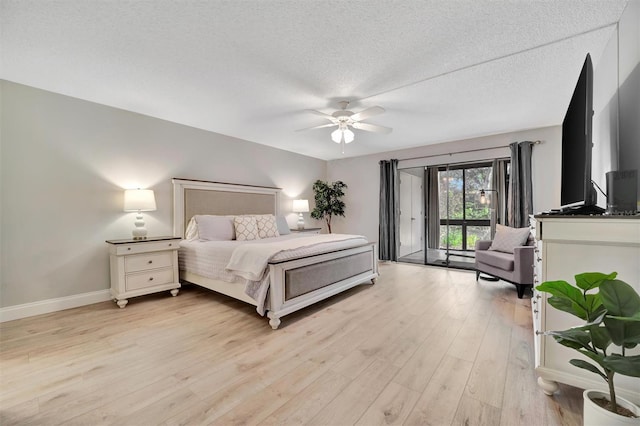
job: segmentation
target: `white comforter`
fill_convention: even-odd
[[[179,252],[179,268],[183,270],[212,279],[245,284],[245,292],[256,300],[258,313],[264,315],[269,283],[267,271],[269,261],[282,261],[334,251],[357,246],[367,243],[366,238],[360,235],[336,234],[307,235],[303,234],[290,234],[284,236],[252,241],[181,241]]]
[[[267,272],[267,268],[268,262],[281,252],[290,252],[323,244],[364,238],[358,235],[338,234],[323,234],[321,235],[314,235],[280,241],[269,241],[276,238],[271,238],[263,240],[258,243],[248,242],[235,248],[229,261],[226,267],[226,271],[251,281],[258,281],[262,279]]]

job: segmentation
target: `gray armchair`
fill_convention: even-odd
[[[488,250],[493,241],[484,240],[476,241],[475,252],[475,259],[476,279],[477,281],[481,272],[516,285],[518,298],[522,298],[526,287],[532,287],[533,282],[534,248],[532,240],[528,240],[528,245],[516,247],[513,254]]]

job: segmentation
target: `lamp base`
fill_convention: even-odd
[[[301,213],[299,213],[299,215],[297,223],[297,227],[299,230],[303,230],[305,228],[305,224],[303,214]]]
[[[143,240],[147,239],[147,230],[141,212],[138,212],[136,216],[135,227],[132,231],[132,236],[134,240]]]

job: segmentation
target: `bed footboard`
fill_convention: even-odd
[[[269,323],[273,329],[278,329],[281,317],[360,284],[368,282],[374,283],[378,274],[376,245],[371,243],[362,246],[320,255],[269,265],[271,278],[269,293],[270,301],[270,309],[267,315],[270,319]]]

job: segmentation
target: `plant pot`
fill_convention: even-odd
[[[617,396],[616,401],[618,405],[627,408],[637,416],[636,418],[625,417],[607,410],[601,407],[591,400],[591,398],[603,398],[610,400],[609,393],[591,389],[583,392],[584,407],[583,412],[583,426],[624,426],[631,425],[636,426],[640,425],[640,407],[627,400]]]

